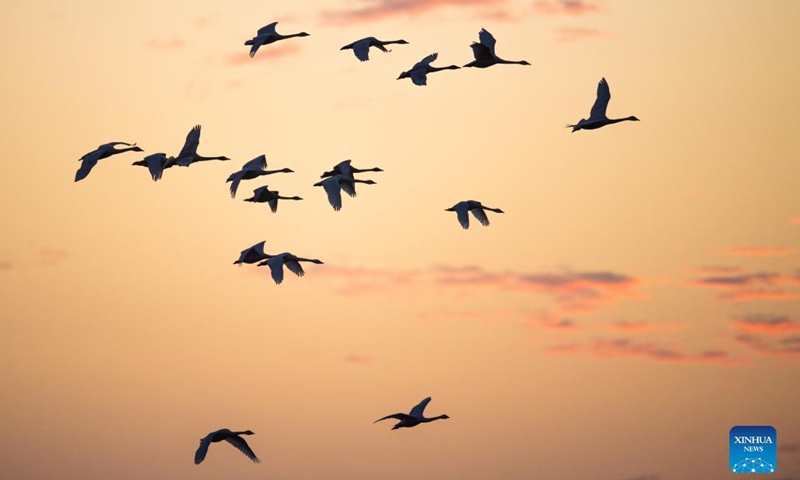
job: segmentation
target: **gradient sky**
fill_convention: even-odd
[[[630,480],[727,479],[728,430],[734,425],[772,425],[778,430],[778,479],[800,479],[800,164],[797,153],[800,103],[800,3],[791,1],[367,0],[281,2],[78,1],[67,4],[5,0],[0,17],[0,127],[2,240],[0,252],[0,470],[7,479],[408,479]],[[439,65],[466,64],[481,26],[495,34],[499,56],[534,64],[436,73],[424,89],[395,78],[426,55],[439,51]],[[269,253],[287,251],[325,261],[277,287],[261,268],[231,266],[241,250],[263,240]],[[358,167],[384,168],[335,214],[314,182],[321,172],[347,157]],[[194,124],[203,124],[199,153],[234,159],[168,170],[157,184],[133,162],[154,151],[175,155]],[[201,467],[191,463],[199,437],[225,427],[257,432],[247,440],[264,463],[255,465],[229,446],[214,444]],[[610,117],[638,116],[641,120],[573,134],[563,126],[587,116],[601,76],[611,85]],[[233,201],[223,180],[244,163],[263,152],[272,168],[292,168],[296,173],[243,182]],[[428,415],[448,414],[452,419],[397,432],[373,419],[410,408],[429,394]],[[103,159],[83,182],[72,182],[81,155],[108,141],[137,142],[146,151]],[[464,232],[446,207],[473,198],[507,212]],[[363,64],[339,47],[366,36],[410,41]],[[306,31],[312,35],[263,47],[252,61],[242,43],[275,19],[282,34]],[[282,204],[278,213],[241,200],[261,184],[306,199]]]

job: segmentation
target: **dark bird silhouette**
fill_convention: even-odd
[[[278,22],[275,22],[263,27],[257,31],[257,35],[243,44],[246,46],[251,46],[249,57],[254,57],[260,46],[267,45],[282,40],[294,37],[302,37],[309,36],[309,34],[305,32],[287,35],[278,34],[275,29]]]
[[[236,265],[240,265],[244,263],[251,264],[256,263],[271,257],[264,252],[265,241],[262,241],[242,251],[238,259],[232,264]]]
[[[337,174],[314,184],[314,186],[322,186],[327,195],[329,202],[335,211],[341,210],[342,206],[341,190],[343,190],[352,197],[356,197],[355,183],[376,184],[371,180],[364,180],[354,179],[353,177],[341,174]]]
[[[165,169],[170,168],[176,164],[162,152],[152,154],[139,161],[133,162],[132,165],[137,166],[142,166],[147,167],[153,181],[157,181],[161,179]]]
[[[277,170],[265,170],[267,166],[265,155],[261,155],[245,163],[240,170],[230,175],[226,181],[227,182],[231,182],[230,190],[232,198],[235,197],[240,181],[245,180],[254,179],[260,176],[268,175],[278,173],[294,173],[294,171],[288,168],[285,168]]]
[[[390,418],[400,420],[392,429],[393,430],[401,428],[410,428],[418,425],[421,423],[427,423],[441,419],[449,419],[449,415],[440,415],[435,417],[429,418],[424,417],[423,413],[426,407],[431,400],[431,397],[427,397],[414,407],[411,410],[408,414],[402,413],[398,413],[386,416],[375,421],[374,423],[376,423]]]
[[[374,37],[367,37],[342,47],[340,50],[352,49],[355,55],[360,61],[364,62],[369,60],[369,51],[370,47],[374,47],[386,53],[392,51],[386,49],[385,46],[391,44],[408,44],[408,42],[404,40],[384,41],[379,40]]]
[[[317,259],[310,259],[298,257],[287,252],[276,255],[268,255],[270,258],[258,264],[258,266],[269,266],[271,271],[271,275],[275,283],[279,285],[282,283],[284,276],[283,266],[284,266],[299,277],[303,277],[305,273],[299,262],[308,262],[318,264],[323,264],[323,262]]]
[[[607,106],[611,98],[609,86],[605,78],[602,78],[597,87],[597,97],[591,109],[590,115],[588,119],[581,119],[576,125],[567,125],[567,128],[572,128],[572,133],[582,129],[593,130],[608,125],[624,121],[640,121],[637,117],[633,116],[617,119],[609,119],[606,115]]]
[[[351,165],[351,160],[348,159],[339,163],[332,168],[332,170],[323,173],[320,178],[324,178],[329,177],[340,174],[352,177],[357,173],[370,172],[383,172],[382,168],[376,167],[365,169],[360,169],[356,168]]]
[[[414,65],[410,70],[402,72],[397,79],[411,78],[412,82],[416,85],[421,86],[425,86],[427,83],[427,74],[439,71],[453,69],[459,69],[460,67],[453,65],[445,67],[434,67],[429,65],[438,58],[438,53],[433,53]]]
[[[124,142],[111,142],[99,146],[97,149],[84,155],[79,159],[82,163],[76,173],[74,181],[77,182],[87,177],[99,160],[118,154],[130,151],[142,152],[143,150],[134,143],[132,144]],[[116,145],[125,145],[129,147],[117,149]]]
[[[230,158],[223,156],[217,156],[207,157],[197,154],[197,149],[199,145],[201,130],[201,126],[196,124],[187,135],[184,145],[177,157],[169,159],[171,161],[180,166],[187,167],[196,162],[212,160],[230,160]]]
[[[469,229],[469,221],[468,212],[472,212],[473,215],[482,225],[487,226],[491,223],[486,215],[485,210],[492,211],[498,213],[505,213],[503,210],[482,205],[480,202],[472,200],[468,200],[466,201],[462,201],[444,211],[455,211],[457,214],[457,218],[462,227],[465,229]]]
[[[484,29],[479,32],[479,38],[480,42],[473,42],[470,46],[472,49],[475,60],[463,66],[466,67],[486,68],[496,64],[509,64],[530,65],[530,63],[524,60],[518,61],[511,61],[502,59],[495,54],[495,47],[496,41],[492,34]]]
[[[210,444],[214,442],[226,441],[235,447],[255,463],[260,463],[260,461],[251,449],[247,443],[240,435],[252,435],[255,433],[249,430],[236,432],[227,429],[221,429],[209,434],[200,440],[200,444],[195,454],[195,464],[200,464],[205,458]]]
[[[285,196],[280,196],[278,191],[270,191],[266,185],[254,190],[253,197],[244,200],[248,202],[261,203],[269,203],[270,208],[273,213],[277,213],[278,204],[278,200],[304,200],[298,196],[287,197]]]

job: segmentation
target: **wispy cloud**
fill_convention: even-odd
[[[636,322],[626,321],[618,321],[611,324],[605,325],[606,329],[617,332],[638,334],[651,333],[657,331],[670,331],[681,330],[687,327],[687,324],[683,323],[667,322],[646,322],[640,321]]]
[[[529,315],[523,320],[523,324],[533,326],[537,326],[553,330],[570,331],[574,331],[580,329],[574,319],[560,317],[547,313],[543,313],[541,314]]]
[[[757,300],[786,300],[800,298],[800,292],[796,291],[800,283],[800,273],[793,276],[772,272],[756,272],[752,273],[745,273],[710,275],[702,276],[688,283],[688,286],[721,290],[720,299],[733,302]]]
[[[800,217],[794,217],[789,219],[789,223],[795,225],[800,225]]]
[[[69,257],[69,253],[66,249],[45,246],[40,248],[37,253],[39,262],[41,265],[50,266],[54,266]]]
[[[769,338],[763,335],[746,333],[742,333],[735,336],[735,340],[741,344],[760,353],[767,355],[782,356],[790,356],[800,358],[800,335],[795,335]]]
[[[506,4],[508,0],[363,0],[354,8],[322,11],[323,22],[335,24],[348,24],[378,21],[393,17],[401,16],[414,17],[430,11],[447,7],[454,8],[470,8],[493,7],[495,12],[499,10],[498,8]]]
[[[738,273],[742,270],[740,267],[732,266],[703,266],[696,269],[697,273],[701,275],[708,275],[729,274]]]
[[[235,53],[229,54],[225,57],[225,64],[232,66],[240,66],[249,65],[268,60],[273,60],[298,54],[301,50],[297,43],[284,43],[286,44],[272,45],[261,47],[252,59],[249,55],[249,49],[245,48],[241,51]]]
[[[639,358],[656,362],[675,363],[714,363],[728,365],[738,362],[725,350],[705,350],[698,353],[688,353],[677,349],[664,346],[651,342],[638,342],[625,338],[597,338],[583,344],[573,343],[548,347],[545,351],[551,354],[581,353],[604,359],[627,358]]]
[[[550,15],[563,15],[578,16],[590,13],[598,13],[602,11],[599,5],[581,0],[539,0],[533,2],[534,11],[541,14]]]
[[[359,354],[349,354],[345,356],[344,355],[343,359],[346,363],[359,364],[368,364],[374,362],[375,358],[370,356]]]
[[[0,260],[0,271],[5,271],[13,269],[14,265],[11,261],[7,260]]]
[[[590,39],[594,39],[611,38],[613,35],[594,28],[582,27],[564,27],[556,29],[556,42],[563,43],[570,43]]]
[[[730,247],[724,252],[729,255],[748,256],[785,256],[794,254],[796,252],[794,248],[774,247],[741,246],[737,247]]]
[[[149,40],[144,44],[145,48],[152,50],[164,51],[169,50],[173,50],[182,48],[186,46],[186,42],[184,39],[176,38],[170,39],[153,39]]]
[[[760,333],[774,335],[782,335],[800,332],[800,322],[791,319],[787,316],[754,314],[738,319],[733,322],[733,327],[741,331],[753,334]]]

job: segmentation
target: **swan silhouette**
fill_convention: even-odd
[[[427,423],[441,419],[449,419],[449,415],[440,415],[436,417],[426,418],[423,414],[426,407],[431,400],[431,397],[427,397],[414,407],[411,410],[408,414],[402,413],[398,413],[386,416],[375,421],[375,423],[392,418],[400,421],[391,429],[393,430],[401,428],[410,428],[418,425],[421,423]]]
[[[260,176],[278,173],[294,173],[294,171],[288,168],[284,168],[279,170],[265,170],[267,166],[265,155],[261,155],[245,163],[240,170],[230,175],[226,181],[226,182],[231,182],[230,191],[232,198],[234,198],[238,189],[239,184],[241,180],[245,180],[254,179]]]
[[[365,169],[360,169],[356,168],[351,165],[351,160],[348,159],[339,163],[333,167],[331,171],[327,171],[322,174],[320,178],[330,177],[341,174],[346,176],[353,177],[355,173],[372,172],[383,172],[382,168],[376,167]]]
[[[259,29],[256,36],[244,43],[245,46],[251,46],[249,56],[253,59],[260,46],[267,45],[282,40],[294,37],[302,37],[309,36],[309,34],[305,32],[287,35],[282,35],[277,33],[275,28],[278,22],[274,22]]]
[[[299,277],[303,277],[305,273],[299,262],[308,262],[318,264],[323,264],[323,262],[317,259],[310,259],[298,257],[287,252],[276,255],[267,255],[271,257],[256,266],[269,266],[271,271],[271,275],[276,284],[280,285],[283,281],[284,273],[283,268],[284,266]]]
[[[133,162],[131,165],[147,167],[153,181],[157,181],[161,179],[163,174],[163,170],[171,167],[176,164],[162,152],[158,152],[150,155],[139,161]]]
[[[342,206],[341,190],[343,190],[352,197],[356,197],[355,183],[376,184],[371,180],[364,180],[354,179],[353,177],[341,174],[337,174],[314,184],[314,186],[322,186],[327,195],[329,202],[335,211],[341,210]]]
[[[84,155],[79,159],[82,163],[76,173],[74,181],[77,182],[87,177],[99,160],[118,154],[130,151],[142,152],[143,150],[134,143],[118,142],[111,142],[99,146],[95,150]],[[125,145],[129,148],[124,148],[116,149],[117,145]]]
[[[410,70],[402,72],[397,79],[411,78],[412,82],[416,85],[421,86],[425,86],[427,83],[427,74],[450,69],[459,69],[460,67],[453,65],[445,67],[432,67],[430,64],[438,58],[438,53],[433,53],[414,65]]]
[[[195,454],[194,464],[199,464],[205,459],[209,447],[212,442],[226,441],[235,447],[255,463],[260,463],[260,461],[244,439],[239,435],[252,435],[255,433],[250,430],[235,432],[228,429],[221,429],[209,434],[200,440],[200,444]]]
[[[264,252],[265,241],[262,241],[242,251],[241,252],[239,258],[232,264],[236,265],[240,265],[244,263],[251,264],[270,258],[271,257]]]
[[[261,203],[269,203],[270,208],[273,213],[277,213],[278,204],[278,200],[303,200],[301,197],[295,196],[290,197],[280,196],[278,191],[270,191],[266,185],[254,190],[253,197],[244,200],[248,202]]]
[[[496,41],[492,34],[484,29],[479,32],[479,38],[480,42],[473,42],[470,46],[472,49],[475,60],[463,66],[465,67],[486,68],[496,64],[509,64],[530,65],[530,63],[524,60],[518,61],[511,61],[500,58],[495,54],[495,47]]]
[[[195,125],[187,135],[184,145],[177,157],[169,159],[172,162],[180,166],[187,167],[196,162],[212,160],[230,160],[230,158],[223,156],[219,156],[207,157],[197,154],[197,149],[199,145],[201,130],[201,125]]]
[[[581,129],[592,130],[608,125],[624,121],[640,121],[637,117],[633,116],[617,119],[609,119],[606,115],[607,107],[611,97],[609,86],[604,76],[598,84],[597,91],[597,97],[591,109],[590,115],[588,119],[581,119],[576,125],[567,125],[567,128],[572,128],[573,133]]]
[[[492,211],[498,213],[505,213],[503,210],[482,205],[480,202],[472,200],[465,201],[462,201],[444,211],[456,211],[458,221],[464,229],[469,229],[469,221],[468,212],[472,212],[473,215],[482,225],[487,226],[491,223],[486,215],[485,210]]]
[[[342,47],[340,50],[352,49],[355,55],[360,61],[364,62],[369,60],[369,51],[370,47],[375,47],[384,52],[387,53],[391,51],[386,49],[385,46],[391,44],[408,44],[408,42],[404,40],[384,41],[379,40],[374,37],[367,37]]]

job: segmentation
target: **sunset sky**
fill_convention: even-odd
[[[179,1],[174,0],[42,2],[5,0],[0,11],[0,126],[2,242],[0,246],[0,477],[11,480],[89,479],[378,480],[728,480],[728,431],[735,425],[772,425],[778,436],[778,480],[800,479],[800,92],[800,1],[451,0]],[[396,78],[424,57],[438,51],[437,66],[467,64],[482,27],[496,36],[498,56],[532,63],[432,73],[425,88]],[[275,286],[265,268],[231,265],[242,250],[264,239],[268,253],[288,252],[325,261]],[[359,168],[382,167],[334,213],[316,182],[321,173],[346,158]],[[133,162],[155,152],[177,155],[191,126],[203,125],[199,153],[233,158],[166,170],[158,183]],[[228,445],[215,443],[199,467],[192,460],[200,438],[221,427],[256,432],[246,439],[263,463],[256,465]],[[607,115],[642,119],[573,134],[565,126],[587,117],[602,76],[613,93]],[[110,141],[137,142],[144,151],[102,159],[85,180],[73,182],[82,155]],[[429,395],[428,416],[447,414],[451,419],[397,431],[375,418],[409,409]],[[464,231],[446,208],[469,198],[506,211]],[[243,181],[231,200],[225,178],[262,153],[272,169],[290,168],[296,172]],[[410,42],[361,62],[340,47],[367,36]],[[275,20],[279,34],[311,33],[265,46],[250,60],[244,41]],[[278,213],[243,200],[262,184],[303,201],[281,203]]]

